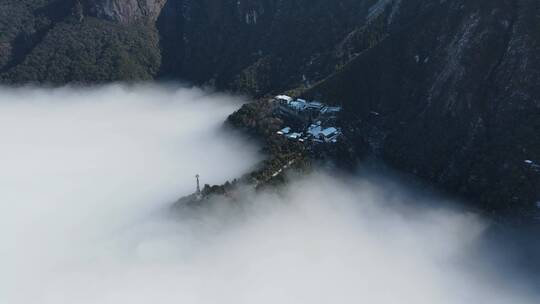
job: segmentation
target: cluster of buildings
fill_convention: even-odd
[[[278,115],[288,117],[288,118],[302,122],[313,122],[318,120],[325,121],[335,121],[335,120],[342,109],[340,106],[330,106],[317,101],[307,101],[303,99],[294,99],[285,95],[279,95],[274,98],[278,102],[277,113]]]
[[[310,141],[320,143],[336,143],[342,133],[341,129],[336,127],[337,117],[342,109],[340,106],[330,106],[317,101],[308,101],[301,99],[294,99],[285,95],[279,95],[274,98],[278,103],[275,114],[281,117],[290,125],[277,132],[278,134],[286,137],[292,140],[296,140],[301,142]]]

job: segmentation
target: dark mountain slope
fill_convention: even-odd
[[[32,81],[61,83],[71,81],[102,81],[124,79],[146,79],[155,76],[156,70],[160,69],[159,77],[213,84],[221,89],[232,89],[258,95],[300,87],[308,87],[326,77],[366,48],[377,44],[387,33],[401,11],[413,11],[418,0],[410,0],[408,5],[401,10],[400,0],[344,0],[340,1],[312,0],[281,1],[275,0],[203,0],[131,0],[127,1],[109,0],[23,0],[16,2],[9,0],[0,0],[8,20],[4,23],[10,38],[0,38],[0,51],[7,54],[1,59],[6,62],[0,71],[4,81],[19,82]],[[79,65],[82,58],[71,58],[62,54],[67,51],[70,55],[85,52],[92,58]],[[161,38],[159,46],[155,44],[157,32]],[[49,72],[35,70],[50,69],[54,66],[59,67]],[[71,38],[64,41],[60,39],[64,34]],[[132,59],[128,60],[124,54],[127,50]],[[111,54],[102,61],[101,54]],[[20,47],[17,41],[26,41]],[[22,30],[18,23],[26,24]],[[86,74],[83,78],[74,76]],[[379,2],[385,5],[373,5]]]
[[[4,71],[19,64],[33,47],[41,41],[41,37],[51,28],[56,20],[66,13],[66,7],[63,3],[56,5],[50,0],[28,0],[24,1],[2,0],[0,3],[0,71]]]
[[[221,88],[231,88],[260,95],[309,84],[322,79],[335,70],[347,54],[337,54],[338,49],[342,49],[346,46],[353,48],[358,44],[363,44],[360,48],[377,43],[386,30],[386,24],[373,22],[370,36],[366,35],[366,41],[352,41],[360,35],[354,35],[355,31],[361,32],[366,24],[371,6],[377,0],[346,0],[342,1],[312,0],[278,1],[274,0],[248,1],[195,1],[169,0],[157,22],[161,33],[164,58],[162,76],[167,77],[181,77],[200,82],[209,82]],[[343,42],[350,35],[349,42]]]
[[[31,81],[54,83],[150,79],[180,79],[260,96],[289,90],[345,105],[348,123],[357,136],[357,140],[370,142],[375,153],[397,167],[416,174],[481,203],[487,209],[505,213],[512,212],[524,217],[533,215],[536,201],[540,201],[540,118],[540,2],[536,0],[149,0],[0,0],[0,78],[3,82],[20,83]]]
[[[363,131],[376,128],[382,136],[370,139],[382,148],[379,154],[395,166],[436,182],[452,190],[473,198],[491,210],[518,213],[522,216],[534,216],[535,203],[540,199],[540,171],[525,160],[537,161],[540,156],[540,109],[539,74],[540,54],[538,50],[540,27],[540,9],[537,1],[500,1],[447,1],[360,56],[340,71],[311,90],[307,95],[327,98],[346,105],[349,122],[357,127],[359,136],[364,136]],[[373,117],[373,112],[378,112],[379,116]]]
[[[158,38],[156,33],[143,26],[134,26],[127,27],[102,21],[94,18],[87,18],[81,23],[58,23],[43,37],[41,42],[29,53],[21,63],[7,72],[6,77],[12,81],[17,82],[34,81],[58,84],[70,82],[99,82],[103,81],[152,79],[160,64],[160,57],[158,49]]]
[[[98,82],[120,80],[152,79],[157,72],[161,63],[158,41],[159,37],[153,24],[156,13],[142,6],[124,8],[125,2],[107,1],[89,1],[81,2],[77,0],[0,0],[0,79],[9,83],[39,82],[43,83],[62,84],[70,82]]]

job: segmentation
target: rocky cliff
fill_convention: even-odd
[[[154,23],[160,14],[166,0],[90,0],[81,5],[88,15],[94,16],[98,18],[114,21],[121,23],[127,24],[140,21]]]
[[[392,33],[383,41],[356,58],[343,69],[310,90],[309,95],[327,98],[346,104],[349,120],[361,130],[376,128],[381,135],[377,140],[381,157],[397,167],[435,182],[455,192],[471,197],[483,207],[493,212],[518,213],[522,216],[533,216],[536,202],[540,200],[540,172],[536,164],[540,155],[540,73],[540,54],[538,50],[540,42],[540,3],[536,1],[448,1],[433,5],[426,4],[421,6],[422,17]],[[373,112],[379,113],[376,119],[371,118]]]
[[[521,217],[531,216],[540,197],[540,84],[540,2],[533,0],[287,0],[10,0],[0,0],[0,77],[4,82],[17,83],[32,81],[53,83],[151,79],[180,79],[260,96],[286,91],[344,104],[347,122],[359,141],[371,142],[373,153],[395,166],[434,182],[479,204],[494,213],[514,213]]]
[[[169,0],[157,22],[163,38],[163,77],[182,77],[198,82],[207,82],[221,88],[239,90],[258,95],[311,86],[347,63],[350,59],[384,38],[400,7],[400,1],[350,0],[335,1],[321,0],[307,0],[287,1],[265,0],[224,1],[220,0],[195,1]]]

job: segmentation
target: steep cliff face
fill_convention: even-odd
[[[222,88],[230,88],[258,95],[300,87],[308,87],[323,79],[368,47],[377,44],[386,34],[390,25],[394,22],[401,1],[351,0],[338,1],[318,0],[279,1],[273,0],[245,0],[235,1],[213,0],[200,1],[182,0],[169,0],[157,24],[162,35],[163,59],[162,77],[182,77],[198,82],[207,82]]]
[[[91,0],[86,2],[84,6],[90,16],[91,15],[103,19],[114,21],[126,24],[142,21],[150,22],[154,22],[161,12],[166,0]]]
[[[311,90],[307,95],[320,96],[345,104],[350,123],[358,128],[358,136],[364,136],[368,130],[377,129],[380,137],[370,139],[380,147],[380,155],[395,166],[416,174],[473,199],[489,210],[506,214],[513,213],[522,216],[534,216],[536,202],[540,200],[540,171],[535,165],[540,155],[540,110],[539,73],[540,55],[538,48],[540,29],[540,9],[538,1],[449,1],[434,5],[422,5],[426,13],[357,58],[342,70]]]

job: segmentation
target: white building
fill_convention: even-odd
[[[313,101],[314,102],[310,102],[306,103],[306,109],[317,111],[321,111],[325,106],[325,105],[319,102]]]
[[[310,135],[317,139],[318,139],[323,129],[322,128],[321,123],[320,121],[316,123],[309,126],[307,132]]]
[[[287,138],[295,140],[300,140],[302,138],[303,134],[301,133],[294,132],[292,133],[288,135],[287,134]]]
[[[285,135],[290,133],[291,132],[291,128],[290,127],[286,127],[278,131],[277,132],[278,135]]]
[[[322,107],[321,114],[329,115],[334,114],[338,114],[343,109],[339,106],[327,106],[323,108]]]
[[[275,97],[275,100],[279,101],[279,102],[288,104],[289,103],[294,100],[293,99],[293,98],[289,96],[285,95],[279,95]]]
[[[326,142],[336,142],[341,133],[337,128],[333,127],[329,127],[321,131],[320,135],[321,139],[325,141]]]

